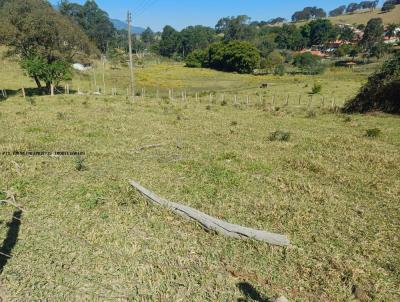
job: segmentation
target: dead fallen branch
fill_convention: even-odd
[[[151,191],[143,187],[134,181],[130,181],[129,184],[154,203],[169,208],[174,212],[184,217],[198,222],[207,230],[212,230],[227,236],[237,238],[250,238],[262,241],[279,246],[289,246],[290,244],[289,240],[286,236],[244,227],[226,222],[210,216],[190,207],[166,200],[161,198]]]

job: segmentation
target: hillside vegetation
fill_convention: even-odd
[[[382,22],[387,25],[392,23],[396,24],[400,24],[400,5],[397,5],[394,9],[388,12],[383,12],[378,9],[371,11],[370,10],[366,11],[357,11],[351,14],[345,14],[340,16],[332,17],[326,17],[334,24],[367,24],[370,19],[376,18],[380,18],[384,21]],[[296,25],[303,25],[308,22],[297,22]]]

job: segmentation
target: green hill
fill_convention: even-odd
[[[361,11],[350,14],[347,14],[335,17],[328,17],[328,19],[332,21],[333,24],[367,24],[368,21],[373,18],[382,18],[384,24],[389,24],[391,23],[400,24],[400,5],[397,5],[396,8],[389,12],[385,13],[378,9],[373,11]],[[297,22],[296,25],[302,25],[306,23],[305,21],[303,22]]]

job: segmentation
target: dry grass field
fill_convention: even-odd
[[[370,71],[367,67],[354,71],[332,68],[322,76],[244,76],[211,71],[186,69],[182,65],[152,64],[137,72],[137,87],[147,87],[147,98],[133,101],[122,94],[128,84],[127,70],[110,70],[106,79],[108,87],[115,86],[122,92],[117,96],[70,95],[21,97],[18,92],[0,103],[0,151],[82,151],[86,156],[76,157],[0,155],[0,200],[12,201],[23,208],[23,213],[5,201],[0,206],[0,238],[4,239],[1,251],[13,257],[1,257],[0,296],[7,301],[267,301],[275,295],[283,295],[292,301],[398,301],[400,297],[400,202],[400,117],[380,114],[345,116],[331,111],[332,97],[338,105],[356,92]],[[131,178],[163,197],[192,206],[209,214],[238,224],[289,235],[293,247],[281,248],[250,240],[241,241],[206,232],[197,225],[151,204],[127,185]],[[3,61],[0,85],[10,91],[33,86],[32,81],[24,77],[13,62]],[[91,83],[90,75],[75,77],[70,86],[87,91]],[[288,141],[271,141],[270,134],[279,130],[290,134]],[[322,92],[309,103],[311,86],[315,83],[322,84]],[[165,97],[168,88],[175,88],[176,96],[173,101]],[[178,97],[182,89],[188,90],[188,99],[183,101]],[[367,129],[380,129],[380,135],[367,135]],[[271,88],[260,91],[259,85],[268,82]],[[154,96],[156,88],[163,90],[159,99]],[[195,91],[202,92],[198,102],[194,97]],[[322,109],[322,95],[327,100]],[[232,103],[235,94],[239,102]]]
[[[341,16],[328,18],[335,24],[339,23],[344,24],[367,24],[368,21],[373,18],[382,18],[385,25],[393,23],[398,24],[400,23],[400,5],[397,5],[393,10],[385,13],[378,10],[371,11],[357,12],[353,14],[348,14]]]

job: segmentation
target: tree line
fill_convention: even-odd
[[[281,22],[283,18],[278,18],[268,21],[252,22],[248,16],[241,16],[221,18],[213,28],[199,25],[187,27],[179,31],[168,25],[159,33],[155,33],[148,27],[140,37],[133,35],[134,51],[138,52],[148,50],[163,56],[183,61],[190,67],[204,67],[243,73],[250,73],[259,68],[278,74],[284,74],[285,64],[291,63],[305,73],[317,73],[323,70],[320,58],[307,54],[293,56],[293,52],[297,52],[305,48],[317,45],[321,48],[328,48],[330,42],[340,39],[346,42],[352,42],[355,38],[353,29],[348,26],[333,25],[329,20],[317,18],[301,26],[284,23],[281,27],[271,23]],[[8,45],[9,55],[17,55],[20,59],[20,63],[27,75],[33,78],[39,88],[45,87],[48,91],[51,86],[71,77],[70,67],[72,62],[88,60],[90,56],[99,57],[101,53],[106,54],[114,65],[126,62],[128,30],[116,30],[105,11],[101,10],[94,1],[88,0],[82,5],[62,0],[57,10],[44,0],[0,0],[0,43]],[[367,55],[379,57],[386,50],[383,41],[384,27],[380,18],[370,20],[365,28],[364,38],[356,45],[343,45],[337,51],[338,56],[350,55],[354,58],[361,51]],[[387,34],[394,35],[396,26],[388,28]],[[321,12],[317,9],[309,13],[316,17]]]
[[[381,57],[386,50],[388,46],[384,44],[384,26],[381,18],[371,19],[366,26],[358,26],[365,32],[363,38],[356,43],[357,38],[353,27],[345,25],[333,25],[329,19],[319,19],[313,20],[299,27],[292,24],[283,24],[282,26],[260,25],[260,22],[252,22],[248,16],[220,18],[214,29],[201,26],[197,27],[190,27],[178,32],[170,26],[166,26],[161,35],[161,40],[156,47],[161,55],[185,61],[189,67],[205,67],[228,71],[247,72],[258,68],[267,69],[281,74],[284,62],[293,62],[292,53],[314,46],[324,49],[330,48],[330,43],[338,39],[344,43],[335,51],[338,57],[349,55],[355,58],[361,51],[368,57]],[[317,58],[314,59],[316,70],[322,70],[318,64]],[[387,34],[395,29],[396,25],[390,25],[388,29]],[[238,64],[238,59],[243,60],[242,64]]]

